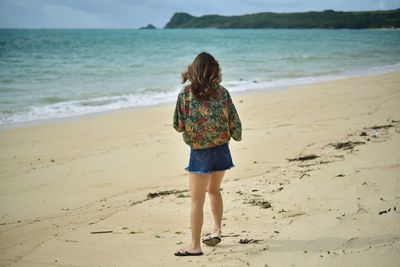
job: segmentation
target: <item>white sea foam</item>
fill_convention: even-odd
[[[117,96],[101,97],[72,101],[67,101],[53,104],[32,106],[29,110],[12,114],[5,114],[0,117],[0,125],[4,125],[27,122],[50,119],[62,118],[115,110],[127,108],[152,106],[175,101],[180,88],[176,87],[174,90],[155,93],[154,92],[148,93],[145,89],[139,90],[142,94],[134,94]],[[259,90],[276,90],[283,87],[308,84],[326,81],[336,80],[359,76],[373,75],[382,74],[398,70],[400,70],[400,64],[395,64],[357,71],[345,72],[339,74],[285,79],[258,82],[254,80],[249,81],[245,80],[231,81],[223,82],[223,84],[231,93]]]
[[[152,106],[172,101],[176,97],[178,90],[168,92],[152,93],[132,95],[126,95],[106,97],[102,97],[75,101],[68,101],[46,105],[37,105],[32,107],[26,111],[0,117],[0,125],[28,122],[41,120],[63,118],[82,115],[115,110],[126,108]]]
[[[377,75],[391,72],[400,70],[400,63],[398,64],[388,65],[370,68],[369,69],[349,71],[327,75],[311,76],[295,78],[289,78],[279,79],[268,81],[247,80],[231,81],[222,84],[225,86],[232,92],[240,92],[258,90],[275,90],[284,87],[309,84],[327,81],[330,81],[344,79],[354,77],[373,75]]]

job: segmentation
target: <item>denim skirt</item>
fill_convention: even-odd
[[[216,171],[224,171],[234,167],[234,166],[229,148],[229,143],[225,143],[225,144],[215,147],[204,149],[191,149],[190,154],[189,165],[185,169],[186,171],[197,174],[209,174]]]

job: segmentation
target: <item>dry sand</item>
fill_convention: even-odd
[[[215,248],[203,247],[204,257],[177,258],[173,254],[176,249],[190,240],[189,215],[190,199],[187,194],[188,178],[183,169],[186,165],[189,149],[171,126],[173,104],[157,107],[110,113],[0,131],[0,266],[277,266],[400,266],[400,71],[387,74],[333,81],[270,92],[259,92],[232,96],[241,117],[244,130],[242,142],[231,142],[231,149],[236,167],[227,173],[223,184],[224,212],[223,242]],[[212,229],[211,212],[206,202],[204,234]],[[287,160],[312,155],[319,156],[308,160]],[[164,195],[147,195],[163,191]]]

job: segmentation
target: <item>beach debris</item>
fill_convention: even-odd
[[[387,213],[391,211],[391,208],[388,208],[390,209],[380,211],[378,214],[379,215],[381,215]],[[396,211],[396,207],[395,208],[394,206],[393,211]]]
[[[50,159],[52,160],[50,161],[54,163],[56,161],[54,159]]]
[[[91,234],[100,234],[113,233],[113,230],[103,230],[101,231],[93,231],[89,233]]]
[[[282,187],[278,187],[280,188],[273,189],[272,192],[273,193],[279,192],[283,190],[285,188]]]
[[[281,213],[288,212],[288,211],[282,208],[282,209],[278,211],[279,215]]]
[[[179,194],[184,193],[189,191],[187,190],[177,190],[173,189],[175,190],[170,190],[154,192],[151,192],[147,194],[147,199],[153,199],[158,197],[163,196],[174,194]]]
[[[139,234],[144,232],[142,230],[134,231],[125,231],[128,230],[128,227],[122,227],[113,231],[115,230],[105,230],[93,231],[89,233],[92,234],[107,234],[111,233],[116,234]]]
[[[278,124],[276,127],[276,128],[290,126],[294,124],[290,123],[285,123],[283,124]]]
[[[368,136],[366,132],[364,131],[360,133],[360,136]]]
[[[342,217],[345,217],[345,214],[341,214],[341,216],[336,216],[336,219],[342,220]]]
[[[344,155],[334,155],[335,159],[336,158],[344,159]]]
[[[245,238],[246,239],[240,239],[239,242],[241,244],[252,244],[250,243],[256,244],[264,240],[253,239],[249,239]]]
[[[229,237],[237,237],[241,236],[238,234],[234,234],[230,233],[232,234],[222,235],[221,236],[222,238]]]
[[[307,214],[304,212],[296,211],[298,212],[289,212],[288,217],[289,218],[295,217]]]
[[[355,146],[363,144],[365,144],[365,142],[359,141],[348,141],[346,142],[340,142],[331,144],[335,149],[340,150],[340,149],[345,150],[352,150]]]
[[[139,234],[144,232],[141,230],[137,231],[130,231],[129,234]]]
[[[258,206],[263,209],[267,209],[272,207],[271,206],[270,202],[264,200],[256,199],[251,199],[253,200],[246,201],[245,204],[249,204],[253,206]]]
[[[377,130],[381,129],[385,129],[390,128],[394,126],[393,124],[388,124],[384,125],[378,125],[377,127],[377,125],[370,127],[370,129]]]
[[[359,239],[359,237],[355,236],[357,237],[352,237],[343,243],[339,246],[336,248],[339,249],[341,247],[346,245],[349,244],[354,243],[352,242]],[[341,251],[345,254],[346,253],[344,249]]]
[[[298,178],[301,179],[305,176],[311,177],[310,176],[310,174],[306,173],[304,173]]]
[[[240,191],[236,191],[235,193],[241,195],[243,195],[243,192],[239,190]]]
[[[312,160],[317,158],[320,157],[314,154],[310,154],[310,155],[299,156],[294,158],[287,158],[287,159],[289,162],[294,161],[301,161]]]
[[[342,174],[339,174],[334,177],[344,177],[346,175]]]
[[[132,206],[140,204],[147,200],[148,200],[150,199],[147,199],[143,200],[139,200],[137,201],[129,200],[130,204],[129,202],[129,206]]]
[[[178,198],[188,198],[191,196],[189,194],[185,194],[181,193],[176,196]]]

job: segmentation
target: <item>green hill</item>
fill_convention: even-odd
[[[247,28],[257,29],[262,28],[282,28],[289,29],[312,28],[317,28],[340,29],[344,28],[353,29],[376,28],[400,28],[400,9],[395,10],[381,11],[351,12],[346,12],[327,10],[320,12],[284,13],[271,13],[271,12],[251,14],[236,16],[207,15],[198,17],[185,13],[175,13],[164,28]]]

